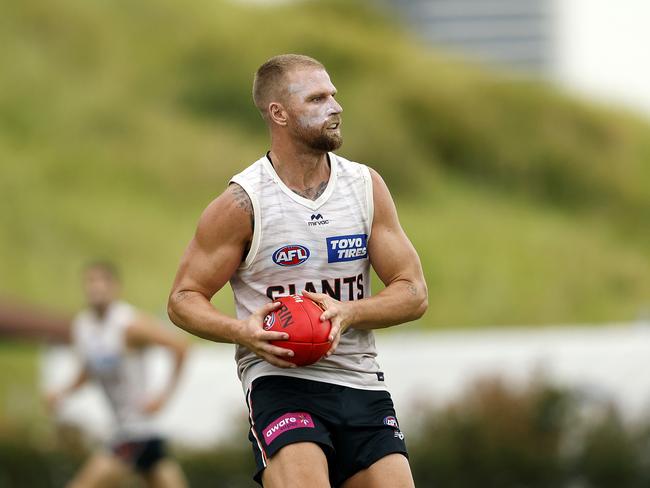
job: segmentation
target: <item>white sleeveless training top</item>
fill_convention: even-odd
[[[125,340],[125,330],[136,319],[136,312],[132,305],[119,301],[111,304],[104,317],[100,318],[90,308],[77,314],[73,324],[73,337],[76,349],[87,367],[91,377],[101,386],[113,413],[117,428],[112,441],[119,441],[141,439],[154,435],[154,429],[148,416],[142,412],[142,406],[145,399],[145,382],[144,359],[142,350],[128,350]]]
[[[370,267],[367,249],[373,218],[373,194],[371,176],[367,167],[329,152],[330,178],[323,194],[315,201],[304,198],[289,189],[277,175],[268,157],[263,157],[231,179],[246,191],[252,203],[254,215],[254,230],[250,249],[243,263],[231,278],[230,283],[233,290],[238,318],[245,319],[264,304],[278,297],[298,293],[304,290],[325,293],[341,301],[356,300],[370,296]],[[342,335],[340,343],[333,355],[312,365],[290,369],[278,368],[261,359],[243,346],[237,346],[236,355],[239,377],[246,391],[255,378],[270,375],[282,375],[331,383],[361,389],[384,390],[383,375],[376,360],[376,351],[373,331],[350,329]]]

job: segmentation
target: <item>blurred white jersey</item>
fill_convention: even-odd
[[[262,158],[231,179],[246,191],[252,203],[254,214],[254,231],[250,249],[243,263],[230,279],[234,294],[238,318],[244,319],[265,304],[278,297],[298,293],[304,290],[325,293],[341,301],[356,300],[370,296],[370,267],[367,248],[373,217],[373,194],[371,176],[367,167],[329,153],[330,177],[325,191],[314,201],[302,197],[291,190],[280,179],[268,157]],[[283,375],[337,384],[357,388],[377,390],[384,390],[383,375],[376,360],[376,351],[373,331],[350,329],[342,335],[340,343],[334,354],[312,365],[293,369],[278,368],[261,359],[243,346],[238,346],[236,353],[239,376],[246,391],[255,378],[270,375]]]
[[[91,376],[101,387],[113,412],[117,427],[113,441],[119,441],[144,438],[154,435],[150,419],[142,411],[142,406],[145,399],[145,377],[143,352],[139,350],[129,350],[125,342],[125,331],[136,317],[136,312],[132,305],[119,301],[111,304],[104,317],[100,318],[90,309],[80,312],[75,319],[73,325],[73,337],[75,346]]]

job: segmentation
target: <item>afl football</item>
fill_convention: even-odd
[[[289,340],[271,341],[274,345],[294,351],[294,356],[285,360],[300,366],[312,364],[322,358],[331,347],[328,338],[331,327],[330,321],[320,321],[320,315],[324,312],[317,303],[306,297],[299,295],[291,295],[274,300],[281,303],[281,307],[267,315],[264,320],[263,326],[265,330],[283,332],[289,334]]]

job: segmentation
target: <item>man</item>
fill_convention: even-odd
[[[67,486],[71,488],[115,487],[129,468],[140,474],[151,488],[183,488],[187,484],[178,464],[166,457],[164,443],[152,424],[151,416],[162,409],[172,394],[180,376],[187,348],[185,341],[169,331],[163,329],[152,319],[137,312],[131,305],[119,300],[120,284],[116,268],[109,262],[93,262],[85,268],[83,282],[88,308],[78,314],[73,323],[72,339],[83,363],[76,379],[66,387],[47,396],[48,405],[54,410],[64,397],[81,387],[89,379],[96,380],[105,394],[115,419],[116,429],[108,449],[96,452]],[[173,353],[175,360],[173,372],[167,385],[157,396],[147,398],[143,354],[146,346],[164,346]]]
[[[385,184],[376,172],[330,152],[341,146],[341,107],[335,99],[336,90],[321,62],[302,55],[281,55],[270,59],[256,71],[252,96],[271,133],[271,152],[233,178],[226,191],[208,206],[184,255],[168,302],[171,321],[188,331],[206,339],[237,344],[238,373],[247,395],[251,427],[250,436],[258,468],[255,479],[268,488],[341,486],[345,488],[376,487],[397,488],[413,486],[406,449],[376,355],[372,329],[391,326],[419,318],[427,309],[427,290],[418,256],[399,224],[395,207]],[[292,351],[269,343],[289,338],[287,333],[263,330],[263,318],[278,306],[272,299],[301,291],[325,309],[320,319],[333,321],[328,356],[313,365],[299,368],[291,363]],[[212,307],[209,299],[229,281],[234,292],[238,319],[229,317]],[[370,297],[370,263],[387,287]]]

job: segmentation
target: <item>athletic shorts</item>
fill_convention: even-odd
[[[328,460],[330,483],[336,488],[351,476],[391,453],[400,453],[408,458],[404,437],[399,427],[391,397],[387,391],[364,390],[285,376],[265,376],[255,380],[248,392],[247,399],[251,428],[249,434],[256,462],[255,480],[261,485],[261,477],[268,460],[282,447],[297,442],[314,442],[322,448]]]
[[[166,457],[166,448],[164,440],[158,437],[117,443],[111,446],[111,451],[115,456],[138,472],[144,474],[148,473],[155,465],[159,461]]]

